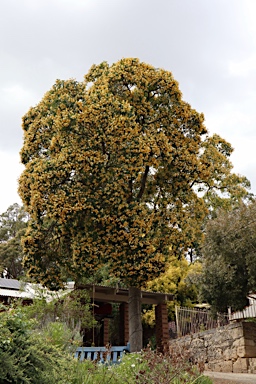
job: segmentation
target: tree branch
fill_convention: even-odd
[[[141,199],[145,190],[146,182],[149,171],[149,166],[147,165],[145,169],[145,171],[142,179],[141,186],[140,190],[137,196],[138,201],[140,199]]]

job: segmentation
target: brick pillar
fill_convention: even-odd
[[[169,340],[168,323],[167,307],[166,303],[160,303],[162,304],[158,304],[155,308],[156,326],[156,345],[158,350],[162,352],[167,348],[168,342]]]
[[[109,320],[108,318],[104,318],[103,323],[103,345],[105,346],[110,343],[109,336]]]
[[[123,345],[127,345],[127,344],[129,341],[129,320],[128,303],[121,303],[119,308],[120,312],[120,327],[119,325],[120,333],[120,344]]]

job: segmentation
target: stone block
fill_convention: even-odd
[[[237,349],[238,348],[235,347],[231,348],[231,358],[234,362],[235,359],[236,361],[238,357],[237,353]]]
[[[242,337],[239,338],[233,341],[233,346],[236,347],[243,346],[245,345],[244,338]]]
[[[255,336],[256,338],[256,323],[250,322],[242,322],[242,326],[244,330],[244,334],[250,334],[250,336]]]
[[[245,347],[246,346],[256,346],[256,345],[255,341],[251,339],[245,339],[247,338],[243,339]]]
[[[240,357],[256,357],[256,347],[254,346],[239,346],[241,347],[237,347],[237,356]]]
[[[233,372],[233,365],[232,361],[224,361],[221,365],[221,372]]]
[[[210,371],[217,372],[222,372],[222,369],[221,362],[214,361],[216,362],[209,362],[207,365],[208,368],[206,368]]]
[[[213,352],[214,360],[218,361],[223,359],[223,352],[221,348],[213,348]]]
[[[256,367],[256,357],[252,357],[254,358],[249,358],[248,360],[251,366],[252,365]]]
[[[243,337],[243,331],[242,324],[240,324],[240,325],[232,329],[232,338],[234,339],[238,339],[242,337]]]
[[[248,370],[249,373],[256,373],[256,357],[254,358],[248,358],[249,367]]]
[[[236,373],[244,373],[248,372],[249,364],[248,358],[241,358],[239,357],[233,364],[233,372]]]
[[[223,351],[223,357],[224,361],[231,360],[234,358],[233,353],[233,349],[229,348],[228,348],[224,350]],[[237,358],[237,356],[235,352],[235,358]],[[235,351],[236,352],[236,348]]]
[[[215,371],[215,363],[213,362],[209,362],[205,364],[205,370],[208,371]]]
[[[233,343],[232,340],[222,340],[222,342],[218,344],[219,347],[224,350],[225,349],[229,348],[231,347]]]
[[[237,347],[237,356],[240,357],[247,357],[245,356],[246,354],[245,346],[239,346],[241,347]]]

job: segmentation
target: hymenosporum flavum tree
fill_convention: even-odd
[[[200,231],[200,224],[206,212],[202,198],[198,197],[195,186],[207,182],[209,187],[214,187],[214,176],[203,156],[203,137],[207,132],[203,124],[203,115],[198,113],[182,100],[182,96],[177,83],[170,72],[142,63],[137,59],[124,59],[110,66],[106,62],[92,67],[82,83],[71,80],[57,82],[36,107],[30,109],[23,119],[24,141],[21,156],[25,169],[20,179],[20,194],[31,218],[24,242],[25,262],[31,276],[53,288],[57,288],[67,274],[73,274],[77,278],[82,275],[91,274],[107,262],[111,274],[116,275],[130,287],[130,295],[138,299],[131,301],[134,305],[130,312],[137,311],[137,324],[133,321],[134,328],[130,330],[132,349],[141,349],[141,339],[136,332],[141,333],[139,288],[149,280],[158,276],[164,271],[169,256],[189,247]],[[220,165],[216,163],[216,169],[221,170]],[[219,153],[218,145],[214,150]]]

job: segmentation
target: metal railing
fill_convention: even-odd
[[[177,305],[175,309],[176,315],[176,319],[177,335],[178,337],[203,331],[216,328],[225,325],[229,323],[229,316],[226,314],[218,314],[217,318],[214,318],[210,311],[206,309],[206,310],[199,309],[193,308],[193,309],[185,307],[177,307]]]

